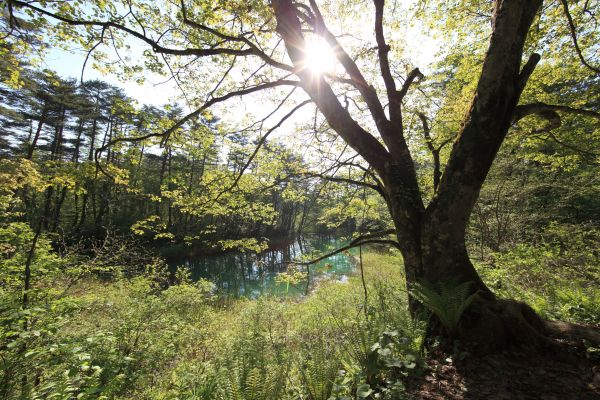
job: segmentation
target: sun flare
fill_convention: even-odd
[[[306,57],[305,59],[306,67],[315,74],[321,74],[334,71],[335,65],[335,56],[333,51],[329,45],[323,40],[314,40],[306,42]]]

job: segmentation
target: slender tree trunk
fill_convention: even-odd
[[[75,141],[75,145],[73,153],[72,161],[74,165],[78,165],[79,161],[80,152],[81,144],[81,139],[83,131],[84,125],[84,120],[80,117],[78,124],[77,132],[77,136]]]
[[[31,160],[39,139],[41,131],[46,119],[47,115],[47,108],[45,103],[44,106],[41,117],[40,117],[36,131],[30,144],[28,148],[27,159]]]
[[[168,176],[168,187],[169,191],[173,191],[172,174],[172,151],[171,147],[169,147],[168,154],[168,170],[167,168]],[[171,228],[173,219],[173,210],[172,201],[170,198],[168,201],[168,217],[167,228]]]
[[[169,147],[166,147],[163,151],[161,162],[161,167],[159,175],[159,182],[157,195],[161,197],[162,189],[162,185],[164,181],[164,178],[167,166],[167,162],[169,157]],[[156,208],[155,213],[160,216],[160,202],[156,202]]]
[[[92,126],[90,136],[90,145],[88,155],[88,161],[93,161],[94,158],[95,142],[97,130],[98,122],[97,118],[94,118],[92,122]]]
[[[62,191],[61,189],[60,194],[57,199],[55,206],[53,220],[53,224],[51,230],[53,232],[55,232],[60,224],[60,219],[62,206],[66,197],[67,191],[67,187],[63,185]]]
[[[81,215],[79,221],[77,225],[78,228],[82,226],[85,222],[87,214],[87,209],[88,195],[87,191],[85,192],[83,196],[81,207]],[[88,189],[89,191],[89,186]]]

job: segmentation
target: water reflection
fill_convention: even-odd
[[[287,272],[291,273],[290,261],[301,259],[302,255],[322,254],[343,246],[345,243],[335,238],[314,236],[316,237],[302,237],[259,254],[232,252],[217,255],[197,256],[171,263],[171,269],[175,269],[179,266],[184,266],[190,270],[192,280],[207,279],[213,283],[217,292],[237,297],[257,298],[262,295],[294,296],[300,296],[315,286],[318,281],[325,279],[347,280],[348,275],[354,273],[355,263],[349,253],[340,253],[309,267],[310,277],[307,284],[306,267],[296,267],[302,273],[301,279],[289,285],[276,278],[278,274]]]

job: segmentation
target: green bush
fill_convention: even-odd
[[[483,278],[498,295],[508,298],[513,298],[527,302],[545,317],[588,324],[600,324],[600,230],[590,227],[551,223],[541,234],[535,243],[521,243],[503,252],[494,254],[490,264],[477,266]]]

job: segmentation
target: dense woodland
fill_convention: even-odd
[[[600,30],[598,1],[417,1],[411,2],[353,1],[342,7],[335,1],[141,1],[33,2],[6,0],[0,4],[0,398],[15,399],[377,399],[600,398]],[[298,297],[267,295],[254,299],[236,298],[215,290],[214,282],[193,279],[184,265],[174,269],[178,257],[202,257],[234,251],[254,259],[253,273],[266,275],[272,270],[259,255],[300,237],[329,236],[345,245],[291,259],[275,279],[276,285],[306,287]],[[178,94],[157,107],[134,98],[107,76],[144,84],[152,76],[161,76]],[[66,77],[46,67],[44,53],[59,48],[81,56],[81,77]],[[339,281],[327,277],[331,255],[347,257],[355,264],[355,273]],[[427,36],[440,47],[417,66],[419,42],[428,44]],[[108,79],[86,80],[86,68],[103,72]]]
[[[159,109],[148,106],[135,107],[133,99],[129,98],[118,88],[99,81],[86,82],[82,85],[62,79],[49,71],[34,73],[29,71],[20,77],[28,82],[17,90],[3,89],[3,152],[9,158],[22,158],[34,163],[46,180],[55,182],[40,195],[33,193],[25,202],[27,219],[32,226],[41,218],[44,231],[71,236],[102,234],[109,228],[127,232],[131,228],[150,237],[183,241],[202,240],[206,243],[215,243],[219,240],[293,235],[306,220],[309,201],[315,186],[298,172],[303,166],[300,158],[276,143],[264,144],[267,155],[244,167],[250,145],[247,138],[238,134],[218,131],[216,119],[199,119],[183,126],[167,146],[161,149],[154,140],[141,140],[133,146],[121,147],[106,144],[128,135],[141,136],[160,132],[181,118],[182,111],[175,105]],[[233,185],[242,168],[252,171]],[[266,180],[265,176],[280,178],[281,182]],[[96,165],[99,161],[103,162],[101,171]]]

